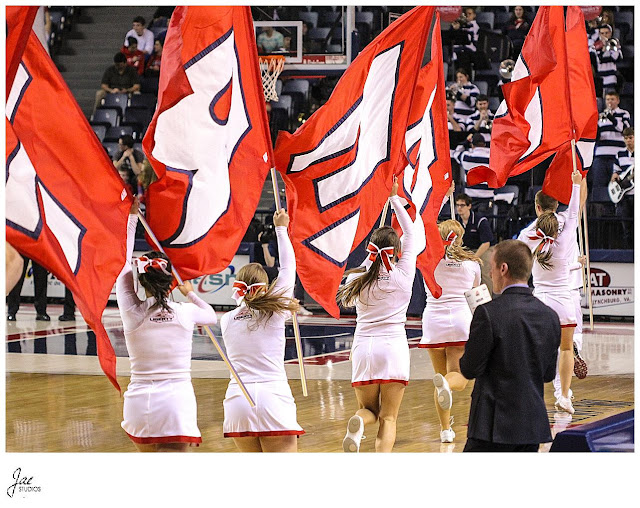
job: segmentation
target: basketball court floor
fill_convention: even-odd
[[[135,448],[121,428],[123,399],[102,374],[97,360],[95,337],[77,312],[77,322],[57,322],[62,306],[48,305],[51,322],[36,322],[34,306],[22,304],[16,322],[6,322],[6,452],[135,452]],[[303,397],[292,328],[287,326],[286,368],[298,410],[298,421],[307,433],[299,438],[299,452],[340,452],[347,421],[357,408],[355,396],[350,383],[351,366],[349,356],[355,324],[354,317],[337,320],[324,316],[299,316],[309,396]],[[552,433],[602,419],[634,408],[634,325],[627,323],[598,323],[592,332],[586,322],[583,355],[589,367],[589,376],[583,380],[573,379],[575,415],[554,411],[552,385],[546,385],[545,394]],[[433,400],[432,369],[426,350],[417,348],[421,333],[420,321],[412,318],[407,325],[411,357],[411,380],[406,390],[398,421],[396,452],[461,452],[465,444],[472,383],[462,392],[454,393],[453,415],[456,438],[453,444],[440,444],[438,422]],[[198,405],[198,421],[204,442],[195,452],[235,452],[233,441],[222,437],[223,400],[229,377],[227,369],[205,333],[197,329],[194,333],[192,374]],[[119,312],[116,307],[107,307],[103,320],[116,352],[118,380],[124,392],[129,380],[129,364]],[[360,452],[373,452],[376,428],[369,428]],[[540,452],[548,451],[548,444],[541,446]],[[219,327],[212,329],[220,340]]]

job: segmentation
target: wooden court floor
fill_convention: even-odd
[[[21,373],[7,373],[6,378],[6,452],[135,452],[135,448],[121,428],[123,399],[103,376]],[[303,397],[299,380],[292,379],[290,383],[298,407],[298,420],[307,433],[299,438],[299,452],[342,452],[341,444],[348,419],[358,407],[349,380],[308,380],[308,397]],[[395,452],[461,452],[465,442],[472,383],[462,392],[455,393],[453,411],[456,440],[451,446],[439,443],[439,427],[433,401],[433,386],[431,380],[416,380],[410,382],[406,390],[399,417]],[[552,385],[546,384],[545,395],[553,432],[559,431],[558,425],[580,425],[634,408],[634,375],[595,375],[582,380],[573,379],[576,413],[569,424],[566,420],[566,414],[554,415]],[[217,452],[235,452],[233,441],[222,437],[223,408],[222,403],[228,379],[193,379],[198,405],[198,421],[204,442],[190,453]],[[376,429],[365,429],[366,439],[362,441],[361,452],[373,452]],[[119,380],[124,392],[129,380],[121,376]]]

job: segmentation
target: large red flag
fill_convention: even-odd
[[[493,188],[503,187],[508,177],[525,172],[567,146],[572,137],[569,90],[563,7],[559,6],[541,6],[532,25],[514,69],[511,82],[502,86],[504,100],[495,114],[491,140],[490,167],[480,166],[472,169],[467,176],[468,186],[486,182]]]
[[[7,241],[23,254],[39,263],[61,280],[72,292],[79,310],[96,335],[98,355],[101,367],[114,386],[119,389],[116,378],[114,350],[101,322],[101,317],[118,274],[125,264],[127,221],[132,199],[128,194],[121,179],[63,80],[35,34],[31,32],[6,104],[6,231]]]
[[[149,224],[182,276],[187,280],[203,274],[219,272],[230,263],[255,212],[266,176],[272,165],[272,148],[263,96],[254,31],[249,7],[189,7],[179,6],[173,13],[165,42],[160,80],[158,107],[143,142],[144,149],[159,179],[149,187],[146,213]]]
[[[434,13],[434,7],[417,7],[393,23],[361,52],[344,73],[326,104],[313,114],[293,135],[281,131],[277,140],[275,153],[277,169],[282,175],[287,187],[287,201],[291,218],[290,233],[296,256],[299,277],[309,294],[333,316],[340,316],[335,298],[349,254],[366,237],[377,220],[389,194],[393,174],[399,174],[406,165],[404,141],[417,79],[425,53],[425,44]]]
[[[6,97],[8,98],[15,76],[19,64],[30,34],[34,20],[38,10],[39,6],[6,6]]]
[[[576,144],[576,160],[578,169],[583,170],[591,166],[593,159],[597,130],[598,114],[596,98],[583,11],[579,6],[568,6],[566,13],[566,50],[568,66],[567,70],[571,105],[571,118]],[[543,186],[543,191],[563,203],[568,203],[571,196],[571,180],[570,176],[573,169],[571,146],[566,144],[556,155],[547,170]]]
[[[417,265],[432,294],[438,298],[441,293],[441,288],[434,279],[434,271],[444,252],[444,248],[437,225],[437,220],[444,197],[452,181],[447,120],[446,99],[439,14],[434,18],[427,46],[430,47],[430,57],[420,71],[409,119],[409,125],[406,135],[407,158],[409,162],[404,171],[403,184],[399,193],[410,203],[409,215],[415,219],[416,209],[421,215],[426,237],[426,246],[417,259]]]

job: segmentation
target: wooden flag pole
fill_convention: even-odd
[[[451,215],[452,220],[455,220],[455,203],[454,196],[452,193],[449,197],[449,199]]]
[[[578,222],[578,236],[579,250],[580,256],[584,256],[584,250],[582,230],[582,222],[580,219]],[[571,142],[572,158],[573,168],[574,172],[577,168],[576,149],[575,140],[572,139]],[[585,267],[582,267],[581,269],[584,292],[587,288],[585,273]]]
[[[592,293],[591,286],[590,267],[589,244],[588,227],[586,206],[583,210],[582,217],[584,221],[585,245],[586,264],[587,276],[588,300],[589,307],[590,325],[590,330],[593,331],[594,330],[593,309]]]
[[[293,325],[295,342],[298,359],[303,396],[307,398],[308,394],[304,364],[304,359],[300,333],[297,318],[297,312],[291,312]],[[271,167],[271,176],[274,193],[275,202],[278,212],[282,209],[279,195],[279,191],[276,178],[275,168]]]
[[[212,341],[219,354],[236,381],[251,407],[255,407],[255,404],[252,398],[246,389],[239,376],[226,355],[209,326],[207,324],[204,328],[211,341]],[[141,212],[138,210],[138,216],[147,233],[152,240],[161,252],[166,254],[160,243],[157,239]],[[180,285],[182,285],[183,281],[173,265],[172,266],[172,271],[174,276]]]
[[[383,209],[380,222],[379,227],[383,227],[385,223],[387,214],[388,213],[389,203],[389,199],[387,199],[383,208]]]

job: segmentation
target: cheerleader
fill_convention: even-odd
[[[410,357],[405,328],[406,314],[411,296],[416,267],[416,229],[397,194],[398,182],[394,177],[390,201],[402,229],[404,246],[400,257],[400,239],[392,227],[382,227],[373,232],[367,248],[369,255],[364,265],[348,272],[346,282],[337,295],[337,301],[346,307],[355,306],[357,314],[356,327],[351,355],[352,365],[352,381],[359,407],[355,415],[349,420],[343,446],[344,452],[358,452],[365,427],[378,421],[379,425],[375,446],[376,452],[391,452],[395,442],[397,417],[410,371]]]
[[[422,320],[423,336],[418,347],[427,349],[436,374],[433,380],[435,386],[434,399],[441,427],[440,438],[442,443],[452,443],[455,437],[455,433],[452,428],[453,418],[449,418],[452,403],[451,390],[462,391],[469,381],[461,375],[459,361],[464,352],[464,346],[468,339],[472,315],[463,292],[480,285],[481,275],[481,259],[462,245],[464,229],[460,223],[454,220],[446,220],[438,225],[441,237],[445,245],[445,254],[438,264],[434,273],[435,279],[442,288],[442,295],[435,299],[425,284],[427,302]]]
[[[574,414],[570,393],[571,379],[574,367],[573,337],[577,322],[576,309],[570,290],[570,271],[580,269],[581,263],[574,260],[574,251],[578,221],[582,177],[579,171],[573,171],[572,176],[572,192],[563,228],[560,233],[558,219],[553,212],[544,212],[538,217],[534,230],[526,236],[525,241],[534,254],[534,262],[532,272],[534,287],[534,295],[558,314],[562,330],[560,352],[558,366],[561,388],[561,393],[554,404],[557,409]]]
[[[168,300],[173,280],[170,261],[163,253],[152,251],[135,260],[139,283],[145,289],[146,299],[141,301],[136,294],[131,263],[137,220],[138,203],[136,198],[129,215],[127,237],[127,261],[116,282],[116,296],[123,324],[125,339],[131,366],[131,379],[124,396],[123,421],[121,425],[140,452],[184,451],[191,445],[198,446],[202,439],[197,424],[197,405],[190,374],[191,366],[192,338],[194,325],[211,325],[217,322],[215,311],[194,293],[189,281],[178,287],[191,303],[176,303]]]
[[[291,312],[296,312],[299,307],[298,302],[292,298],[295,281],[295,261],[293,248],[287,233],[289,217],[286,211],[281,210],[274,213],[274,222],[278,245],[280,267],[278,277],[272,284],[268,286],[268,275],[260,264],[252,263],[241,268],[236,277],[233,296],[239,307],[221,317],[221,329],[228,356],[255,403],[255,407],[251,407],[234,378],[230,381],[224,400],[224,417],[223,430],[225,438],[232,438],[240,452],[297,452],[297,436],[305,433],[296,420],[296,406],[288,383],[284,365],[285,335],[285,322]]]

